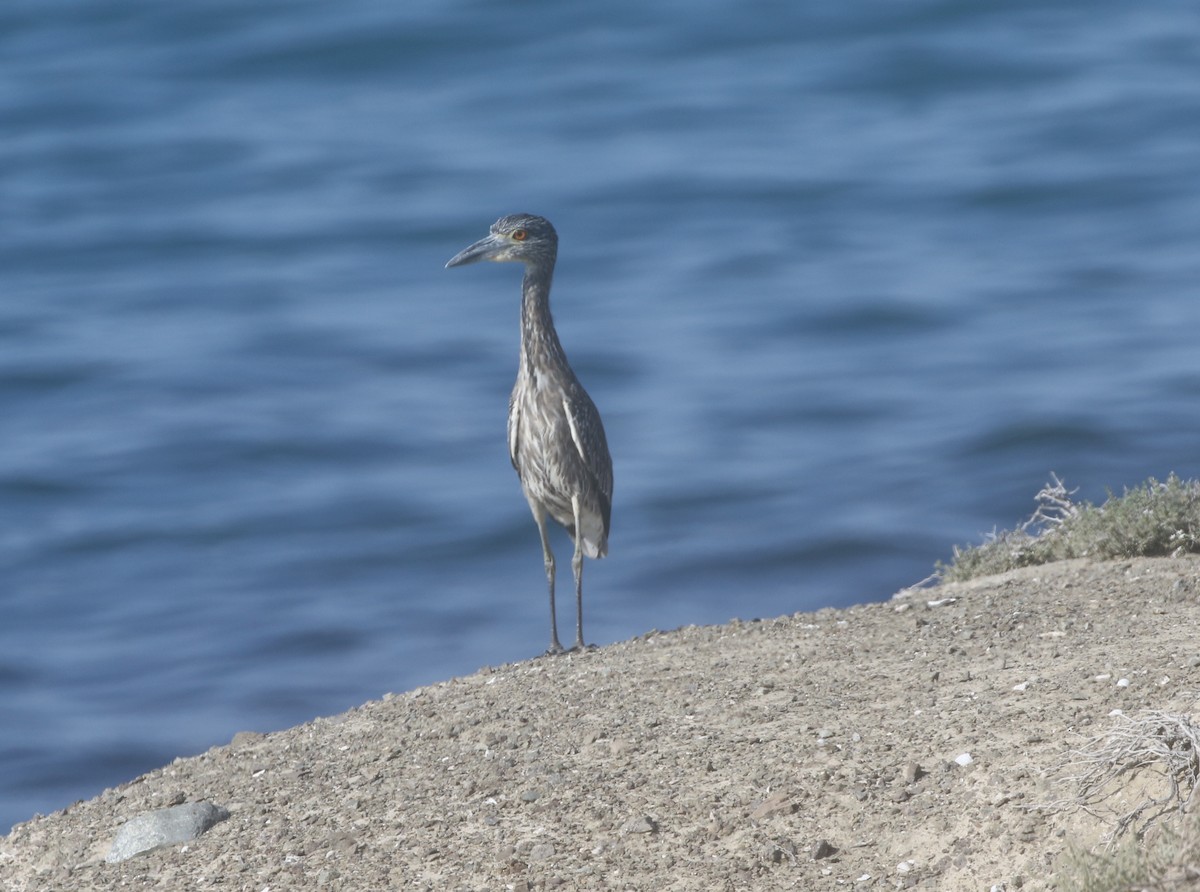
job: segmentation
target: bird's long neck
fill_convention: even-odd
[[[531,265],[527,266],[523,282],[523,295],[521,317],[521,361],[523,372],[532,375],[533,368],[566,366],[566,358],[553,323],[549,302],[553,266]]]

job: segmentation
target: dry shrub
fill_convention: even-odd
[[[1200,787],[1200,725],[1193,724],[1191,716],[1148,709],[1133,716],[1116,713],[1113,726],[1105,733],[1088,739],[1081,748],[1070,751],[1056,773],[1059,784],[1072,790],[1067,796],[1044,807],[1059,811],[1084,810],[1111,824],[1110,843],[1114,843],[1131,831],[1139,840],[1160,819],[1188,814],[1197,800]]]
[[[1200,552],[1200,480],[1183,480],[1172,473],[1164,483],[1152,478],[1118,497],[1111,494],[1102,506],[1072,500],[1076,490],[1069,490],[1055,474],[1036,496],[1037,507],[1031,517],[1014,530],[992,534],[983,544],[964,548],[955,547],[951,564],[939,564],[935,575],[939,581],[953,582],[1071,558],[1090,557],[1101,559],[1181,555]]]

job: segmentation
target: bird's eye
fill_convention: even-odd
[[[526,240],[528,234],[525,229],[518,229],[513,231],[511,235],[512,238],[517,241],[522,241]]]

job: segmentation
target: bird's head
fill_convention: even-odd
[[[497,262],[516,261],[527,263],[554,263],[557,249],[557,235],[549,221],[539,216],[527,214],[514,214],[499,219],[490,228],[489,234],[457,254],[447,262],[445,267],[449,268],[485,260]]]

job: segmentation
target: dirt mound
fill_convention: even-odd
[[[1074,561],[908,594],[893,601],[775,619],[651,634],[601,650],[504,666],[367,704],[348,713],[268,735],[238,734],[230,744],[171,764],[91,800],[21,825],[0,842],[0,888],[8,892],[61,889],[448,889],[1045,888],[1065,847],[1095,845],[1109,825],[1087,813],[1051,813],[1031,807],[1062,795],[1048,777],[1080,741],[1107,728],[1112,710],[1156,709],[1190,713],[1200,686],[1200,559],[1184,558],[1096,563]],[[109,865],[103,859],[120,824],[146,810],[203,799],[232,813],[198,840]]]

